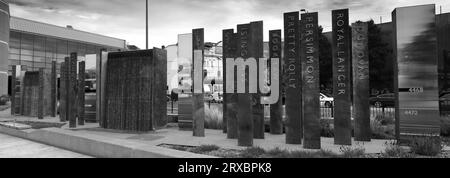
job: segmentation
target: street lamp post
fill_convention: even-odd
[[[148,0],[146,0],[146,48],[148,51]]]

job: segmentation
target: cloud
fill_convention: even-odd
[[[319,23],[327,30],[331,30],[331,9],[350,8],[350,21],[376,19],[377,23],[381,15],[384,21],[390,21],[390,13],[395,7],[422,4],[421,0],[276,0],[155,0],[149,0],[149,40],[150,46],[156,46],[176,44],[178,34],[189,33],[195,28],[205,28],[205,40],[214,42],[221,41],[222,29],[235,28],[237,24],[247,23],[251,21],[264,20],[265,40],[268,39],[268,30],[283,28],[283,13],[303,9],[312,12],[319,12]],[[121,38],[142,48],[145,48],[145,0],[22,0],[8,0],[11,4],[11,15],[62,26],[71,25],[77,29],[106,35]],[[431,0],[426,3],[434,3],[444,6],[444,12],[450,11],[450,0]]]

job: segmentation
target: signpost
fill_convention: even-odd
[[[253,57],[256,61],[257,64],[259,64],[259,59],[263,57],[263,42],[263,21],[258,21],[256,22],[250,22],[250,42],[249,49],[250,57]],[[261,97],[261,93],[258,89],[256,94],[252,94],[252,111],[253,125],[254,125],[253,129],[254,133],[253,135],[255,139],[264,139],[264,106],[260,103]],[[257,72],[257,79],[259,79],[259,76],[264,74]]]
[[[302,118],[303,118],[302,111],[301,73],[300,46],[299,19],[299,12],[290,12],[288,13],[284,13],[284,38],[285,42],[284,49],[285,53],[284,60],[284,68],[283,83],[285,83],[286,97],[285,103],[286,107],[286,144],[301,144],[303,135]]]
[[[280,97],[277,103],[270,105],[270,133],[273,134],[282,134],[283,132],[283,123],[282,116],[283,118],[282,92],[281,87],[280,85],[279,95]],[[269,32],[269,55],[271,59],[275,59],[275,58],[280,60],[282,57],[282,48],[281,41],[282,43],[281,34],[281,30],[272,30],[270,31]],[[280,81],[282,81],[282,76],[280,75],[276,78]],[[279,71],[282,71],[282,68],[280,64]],[[269,74],[273,75],[271,70]],[[270,61],[269,64],[271,64]],[[271,69],[271,67],[268,68]]]
[[[319,60],[319,44],[318,21],[318,13],[305,13],[301,15],[301,31],[302,35],[301,40],[302,77],[303,81],[302,87],[303,105],[303,109],[304,115],[303,119],[304,133],[304,140],[303,147],[309,149],[320,149],[321,145],[320,134],[321,130],[320,125],[320,100],[319,96],[320,92]]]
[[[229,139],[233,139],[237,138],[238,127],[237,122],[237,98],[236,92],[230,93],[224,92],[223,113],[223,124],[227,126],[223,128],[226,129],[227,137]],[[226,79],[227,75],[226,62],[229,57],[233,59],[236,55],[236,46],[237,48],[234,31],[232,28],[227,30],[223,30],[223,73],[224,79],[223,77],[224,86],[223,88],[225,89],[227,85]],[[233,76],[236,76],[236,70],[235,73]],[[233,77],[234,83],[236,81]]]
[[[69,59],[67,56],[65,59],[65,62],[62,62],[60,66],[60,87],[59,89],[60,97],[59,112],[60,122],[66,122],[67,120],[67,83],[68,69],[68,65]]]
[[[82,62],[79,62],[78,85],[78,94],[77,92],[78,98],[78,124],[80,125],[84,125],[85,119],[84,117],[85,113],[85,61],[80,61]]]
[[[76,116],[77,110],[77,104],[76,106],[77,100],[77,94],[76,96],[77,90],[77,53],[71,53],[68,65],[68,84],[67,88],[68,92],[68,101],[67,99],[68,107],[67,114],[69,122],[69,127],[71,128],[75,128],[77,124],[77,120]]]
[[[38,119],[44,119],[44,109],[45,105],[44,98],[44,74],[44,68],[40,68],[39,70],[38,77],[39,82],[38,87],[38,91],[37,104],[38,104],[37,108],[38,112],[37,111]]]
[[[435,4],[416,6],[398,8],[393,11],[392,15],[394,31],[394,54],[395,58],[394,65],[394,83],[396,95],[396,135],[399,140],[401,135],[440,135],[438,74],[436,25],[435,14]]]
[[[205,135],[204,125],[205,119],[204,103],[203,88],[203,83],[204,77],[203,70],[204,56],[203,58],[204,48],[204,29],[195,29],[192,31],[193,37],[193,59],[193,68],[192,72],[194,93],[193,94],[193,135],[199,137],[204,137]]]
[[[353,84],[353,108],[355,124],[354,128],[355,140],[358,141],[371,141],[370,113],[369,100],[370,93],[369,84],[369,62],[368,39],[368,24],[363,22],[357,22],[352,24],[352,44]]]
[[[57,111],[57,80],[56,65],[57,65],[56,61],[52,61],[51,76],[51,82],[50,80],[51,87],[50,85],[51,93],[51,101],[50,105],[51,111],[51,117],[56,117]]]
[[[253,130],[252,107],[252,96],[249,92],[249,73],[244,71],[242,76],[236,76],[236,78],[244,78],[245,89],[244,93],[238,93],[237,96],[238,106],[237,104],[238,109],[237,113],[238,123],[238,146],[253,146]],[[245,60],[249,58],[250,28],[250,24],[242,24],[237,26],[238,40],[238,45],[237,52],[239,57]]]
[[[17,77],[17,67],[18,66],[14,65],[12,67],[11,85],[11,115],[13,115],[13,117],[16,113],[16,85]]]
[[[333,103],[334,111],[334,134],[335,136],[334,143],[338,145],[351,145],[352,141],[352,137],[351,130],[352,132],[351,119],[351,75],[351,65],[350,50],[351,44],[350,37],[349,16],[348,9],[332,10],[332,22],[333,32],[332,36],[333,40],[332,44],[333,54],[333,89],[334,105]]]

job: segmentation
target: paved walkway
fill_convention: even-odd
[[[30,141],[23,139],[2,134],[0,134],[0,158],[91,158],[88,156],[84,155],[65,150],[50,146]]]
[[[223,148],[236,149],[245,149],[245,147],[238,147],[236,139],[227,139],[225,134],[223,134],[221,130],[205,130],[207,136],[203,137],[192,137],[192,131],[182,131],[178,129],[177,124],[170,124],[167,128],[158,130],[154,132],[142,133],[137,133],[104,129],[100,128],[98,123],[87,123],[83,126],[79,126],[75,129],[68,128],[67,122],[61,129],[70,132],[64,132],[70,135],[75,135],[87,138],[100,136],[108,140],[109,139],[117,141],[124,141],[124,143],[134,143],[145,144],[151,146],[157,146],[161,144],[171,144],[192,146],[207,145],[217,145]],[[289,150],[306,150],[300,145],[293,145],[285,144],[285,135],[273,135],[266,133],[265,135],[266,139],[254,139],[254,145],[266,149],[270,149],[277,148]],[[353,141],[353,147],[363,147],[367,153],[382,153],[385,149],[385,143],[393,140],[375,140],[375,139],[370,142],[357,142]],[[6,111],[0,112],[0,121],[9,121],[13,120],[22,121],[34,121],[54,123],[60,123],[58,118],[54,118],[48,117],[43,120],[37,120],[37,118],[19,116],[11,117],[8,110]],[[321,141],[322,149],[332,151],[339,154],[341,146],[337,145],[334,145],[334,139],[322,137]],[[0,149],[3,142],[0,137]],[[450,147],[445,147],[444,150],[450,150]],[[1,148],[0,150],[0,158],[2,155]]]
[[[115,131],[99,128],[98,125],[93,124],[89,124],[83,127],[85,128],[69,129],[79,134],[86,135],[88,138],[91,134],[113,139],[118,139],[155,146],[162,144],[169,144],[193,146],[206,145],[217,145],[223,148],[234,149],[245,149],[246,147],[237,146],[237,139],[227,139],[225,134],[223,134],[221,130],[215,130],[205,129],[205,137],[192,137],[192,131],[182,131],[177,128],[179,127],[170,127],[153,132],[145,133],[135,133]],[[254,146],[260,147],[268,150],[271,149],[277,148],[289,150],[308,150],[303,148],[302,145],[295,145],[285,144],[285,135],[273,135],[266,133],[265,135],[266,139],[254,139]],[[373,140],[370,142],[353,142],[353,147],[363,147],[367,153],[380,153],[384,151],[385,147],[385,143],[390,140]],[[329,150],[340,154],[340,145],[334,145],[334,138],[326,138],[322,137],[322,148],[325,150]]]

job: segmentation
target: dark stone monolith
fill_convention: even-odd
[[[354,129],[354,133],[355,141],[370,141],[371,139],[370,115],[369,100],[370,92],[369,87],[369,62],[368,39],[368,24],[363,22],[352,23],[352,47],[353,81],[353,104],[354,120],[355,124]]]
[[[320,87],[319,64],[319,44],[318,21],[318,13],[305,13],[301,15],[301,24],[302,42],[301,49],[302,53],[301,57],[302,61],[302,76],[303,82],[302,86],[303,106],[303,114],[304,140],[303,147],[307,149],[321,149],[321,134],[320,117],[321,113],[320,108]]]
[[[203,86],[204,76],[203,72],[204,52],[204,29],[195,29],[192,31],[193,37],[193,63],[192,61],[193,67],[192,73],[193,79],[193,85],[194,89],[193,98],[193,136],[201,137],[205,137],[205,128],[204,130],[205,116],[204,103]]]
[[[302,100],[301,71],[300,46],[299,17],[299,12],[292,12],[288,13],[284,13],[284,38],[285,42],[284,49],[284,69],[283,82],[285,86],[286,97],[285,101],[286,113],[286,144],[301,144],[302,142],[303,133],[302,118],[303,118],[302,111]]]
[[[283,132],[283,118],[282,91],[282,86],[280,86],[279,93],[279,99],[277,103],[270,105],[270,133],[273,134],[282,134]],[[281,30],[272,30],[270,31],[269,32],[269,53],[270,59],[275,59],[275,58],[281,61],[282,57],[282,48],[281,41],[282,43],[281,34]],[[280,74],[277,79],[282,82],[282,77]],[[280,72],[282,71],[282,67],[280,64],[279,70]],[[269,69],[273,69],[270,66]],[[269,74],[272,75],[272,72]],[[269,64],[271,64],[270,61]]]
[[[351,119],[351,103],[352,105],[351,96],[351,60],[350,53],[351,43],[349,22],[348,9],[332,10],[332,23],[333,31],[332,36],[333,40],[332,44],[333,56],[333,89],[334,105],[333,103],[334,111],[334,143],[338,145],[352,145],[352,137],[351,130],[352,132]]]
[[[248,86],[249,78],[249,72],[244,72],[243,76],[236,76],[236,78],[245,78],[245,93],[238,93],[237,95],[238,107],[237,111],[238,125],[238,146],[253,146],[253,130],[252,107],[252,96],[249,92],[249,84]],[[250,28],[250,24],[242,24],[237,26],[238,40],[238,46],[237,50],[238,56],[245,60],[249,58]]]

